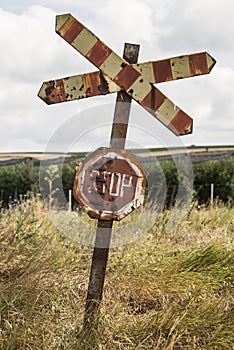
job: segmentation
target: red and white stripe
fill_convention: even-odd
[[[179,79],[187,78],[199,75],[209,74],[216,62],[207,52],[202,52],[193,54],[175,57],[161,60],[157,61],[146,62],[132,65],[147,80],[152,83],[157,83],[169,81]]]

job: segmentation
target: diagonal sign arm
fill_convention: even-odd
[[[117,92],[121,89],[115,83],[106,76],[99,71],[73,76],[70,77],[48,81],[43,83],[38,94],[39,97],[48,104],[53,104],[63,102],[76,100],[88,97],[96,96],[101,95],[105,95],[109,93]]]
[[[117,74],[121,71],[124,66],[131,66],[128,62],[118,55],[104,43],[95,35],[75,18],[70,14],[56,16],[56,33],[62,37],[66,41],[81,54],[85,57],[99,69],[113,80]]]
[[[60,15],[56,17],[56,32],[65,40],[79,52],[98,68],[123,90],[124,90],[137,102],[145,108],[155,117],[177,135],[182,135],[192,133],[192,119],[184,112],[166,97],[148,81],[131,65],[127,61],[120,57],[83,25],[70,14],[65,15]]]
[[[188,55],[179,56],[171,58],[160,60],[134,64],[133,65],[134,68],[151,83],[158,83],[197,76],[200,75],[209,74],[216,62],[207,52],[201,52]]]

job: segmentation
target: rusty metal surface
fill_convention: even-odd
[[[132,64],[136,63],[138,58],[140,47],[140,45],[139,44],[135,44],[125,43],[123,57],[128,63]]]
[[[118,149],[124,149],[125,145],[126,138],[131,104],[131,97],[124,91],[118,91],[117,96],[114,115],[112,128],[111,135],[110,147]],[[125,43],[123,56],[125,60],[126,60],[131,64],[136,63],[138,58],[140,46],[141,45]]]
[[[164,125],[176,135],[186,135],[192,133],[193,120],[190,116],[178,107],[159,90],[152,84],[160,82],[180,79],[202,74],[208,74],[214,66],[215,61],[209,54],[205,52],[171,58],[164,60],[151,62],[140,64],[130,64],[126,59],[119,56],[105,44],[87,28],[77,20],[70,14],[56,16],[56,32],[74,48],[98,68],[102,73],[103,80],[94,72],[87,76],[92,80],[87,83],[82,81],[81,85],[69,83],[65,86],[63,79],[56,80],[56,85],[52,82],[44,83],[38,95],[47,103],[54,103],[61,102],[123,90],[148,111]],[[129,46],[129,50],[135,50]],[[99,90],[97,86],[101,87]]]
[[[68,14],[66,14],[62,16],[56,16],[56,31],[59,35],[63,36],[65,40],[69,43],[72,43],[73,41],[79,34],[84,28],[84,27],[80,22],[76,21],[74,17],[73,17]]]
[[[79,75],[73,76],[60,79],[48,81],[43,83],[38,95],[41,99],[49,105],[57,103],[71,101],[94,96],[103,95],[119,91],[121,89],[106,76],[99,71],[95,72]]]
[[[109,220],[110,221],[99,220],[96,235],[96,240],[95,245],[90,272],[89,285],[87,296],[85,311],[84,322],[84,330],[88,338],[89,336],[89,332],[93,329],[97,329],[98,317],[97,313],[99,309],[100,303],[102,296],[105,274],[108,258],[109,248],[111,236],[113,221]]]
[[[79,32],[77,36],[73,35],[73,41],[66,41],[91,62],[106,75],[117,85],[134,99],[162,123],[177,135],[182,135],[191,133],[192,129],[192,119],[178,107],[174,108],[165,108],[164,103],[166,100],[166,105],[174,106],[174,103],[167,98],[156,88],[136,69],[123,58],[120,57],[84,26],[84,29]],[[62,15],[57,23],[56,29],[58,34],[66,40],[66,30],[71,31],[75,21],[80,22],[76,20],[70,15]],[[182,123],[177,122],[173,124],[173,119],[177,120],[178,118],[182,119]],[[90,39],[89,43],[83,38]],[[162,101],[162,105],[159,105],[158,101]],[[159,94],[161,98],[157,98]],[[178,130],[175,128],[178,126]]]
[[[132,65],[118,55],[112,50],[90,31],[72,16],[69,14],[57,16],[56,25],[56,32],[73,47],[91,62],[114,83],[122,90],[123,90],[134,99],[162,123],[177,135],[184,135],[192,132],[192,118],[191,118],[171,101],[162,94],[159,90],[155,88],[151,82],[147,79]],[[177,121],[178,118],[183,119],[179,124]],[[162,101],[162,105],[157,104],[160,99]],[[171,106],[177,107],[172,110]],[[166,109],[164,103],[166,101]],[[161,97],[158,99],[158,94]],[[172,122],[175,118],[175,123]]]
[[[104,221],[99,218],[96,234],[96,238],[92,261],[86,305],[84,321],[84,330],[88,337],[91,330],[96,328],[95,321],[98,320],[97,314],[102,296],[106,268],[111,237],[111,231],[113,223],[113,220]],[[129,117],[131,98],[123,90],[117,93],[117,101],[114,116],[110,143],[110,147],[117,149],[124,149]],[[139,45],[129,44],[125,44],[123,56],[129,63],[137,62],[139,50]]]
[[[133,155],[129,151],[119,150],[108,148],[101,148],[90,155],[81,163],[77,167],[73,190],[74,196],[91,218],[102,220],[120,220],[143,204],[146,182],[146,178],[143,170]]]
[[[44,82],[38,94],[38,96],[48,104],[70,101],[93,96],[104,95],[106,94],[120,91],[122,89],[117,84],[106,75],[98,71],[88,73]],[[140,73],[143,77],[151,83],[157,83],[186,78],[205,74],[209,74],[216,62],[207,52],[193,54],[175,57],[157,61],[146,62],[134,64],[134,60],[129,61],[134,69]],[[133,57],[140,45],[135,45],[130,50],[130,44],[126,44],[130,54]],[[121,82],[121,75],[123,75],[125,71],[123,70],[119,77]],[[127,56],[123,56],[126,60]]]
[[[188,55],[184,55],[161,60],[141,63],[133,64],[133,66],[136,70],[140,72],[143,77],[152,83],[158,83],[180,79],[192,77],[199,75],[209,74],[216,62],[207,52],[197,53]]]

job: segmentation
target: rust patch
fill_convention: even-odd
[[[83,74],[82,77],[82,84],[84,92],[86,97],[92,96],[99,95],[100,92],[98,90],[98,85],[100,82],[99,72],[95,73],[97,74]]]
[[[84,26],[74,18],[72,17],[71,17],[62,25],[63,26],[55,31],[70,44],[74,41],[79,34],[84,28]]]
[[[102,73],[101,71],[100,73],[100,85],[98,87],[98,91],[99,89],[100,93],[104,95],[109,93],[109,86],[107,82]]]
[[[189,63],[191,76],[193,76],[203,74],[207,74],[209,73],[209,69],[207,63],[206,55],[197,54],[193,54],[189,56]]]
[[[45,91],[46,95],[45,102],[48,104],[52,104],[61,102],[66,101],[66,95],[63,80],[61,79],[57,80],[55,80],[47,82],[46,83],[46,87]]]
[[[169,59],[166,59],[164,60],[153,62],[153,70],[156,84],[157,83],[173,80],[171,68],[170,61]]]
[[[186,113],[181,110],[180,110],[168,126],[168,128],[178,135],[185,135],[190,134],[192,133],[193,119],[186,114]]]
[[[127,91],[135,81],[141,74],[132,67],[131,65],[127,64],[123,67],[123,68],[117,75],[113,80],[122,88],[126,90]]]
[[[130,152],[104,148],[96,151],[85,159],[85,161],[77,166],[73,190],[74,196],[91,218],[106,220],[120,220],[142,204],[144,199],[145,185],[146,181],[144,172],[133,156]]]
[[[103,75],[101,72],[97,71],[97,72],[90,74],[89,73],[85,74],[82,75],[82,81],[83,83],[82,88],[85,92],[86,97],[101,95],[104,95],[109,93],[109,88],[108,84]]]
[[[152,114],[154,114],[157,109],[159,108],[166,98],[164,94],[159,90],[154,87],[152,83],[151,86],[152,86],[151,90],[141,102],[141,105],[145,108]]]
[[[140,46],[139,44],[133,44],[125,43],[125,45],[123,57],[128,63],[133,64],[131,63],[136,63],[137,61],[136,57],[138,57]]]
[[[89,61],[93,63],[96,67],[100,67],[110,54],[111,54],[112,50],[105,45],[101,40],[98,40],[95,44],[90,50],[87,54],[86,57]]]

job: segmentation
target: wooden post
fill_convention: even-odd
[[[113,221],[98,220],[95,245],[93,253],[88,290],[86,304],[83,329],[85,338],[92,340],[92,334],[98,327],[100,303],[101,303],[104,283],[110,243]],[[128,125],[130,110],[131,98],[125,91],[119,91],[117,96],[110,143],[110,148],[124,149]],[[139,51],[139,45],[131,44],[125,44],[123,57],[131,64],[137,62]]]

